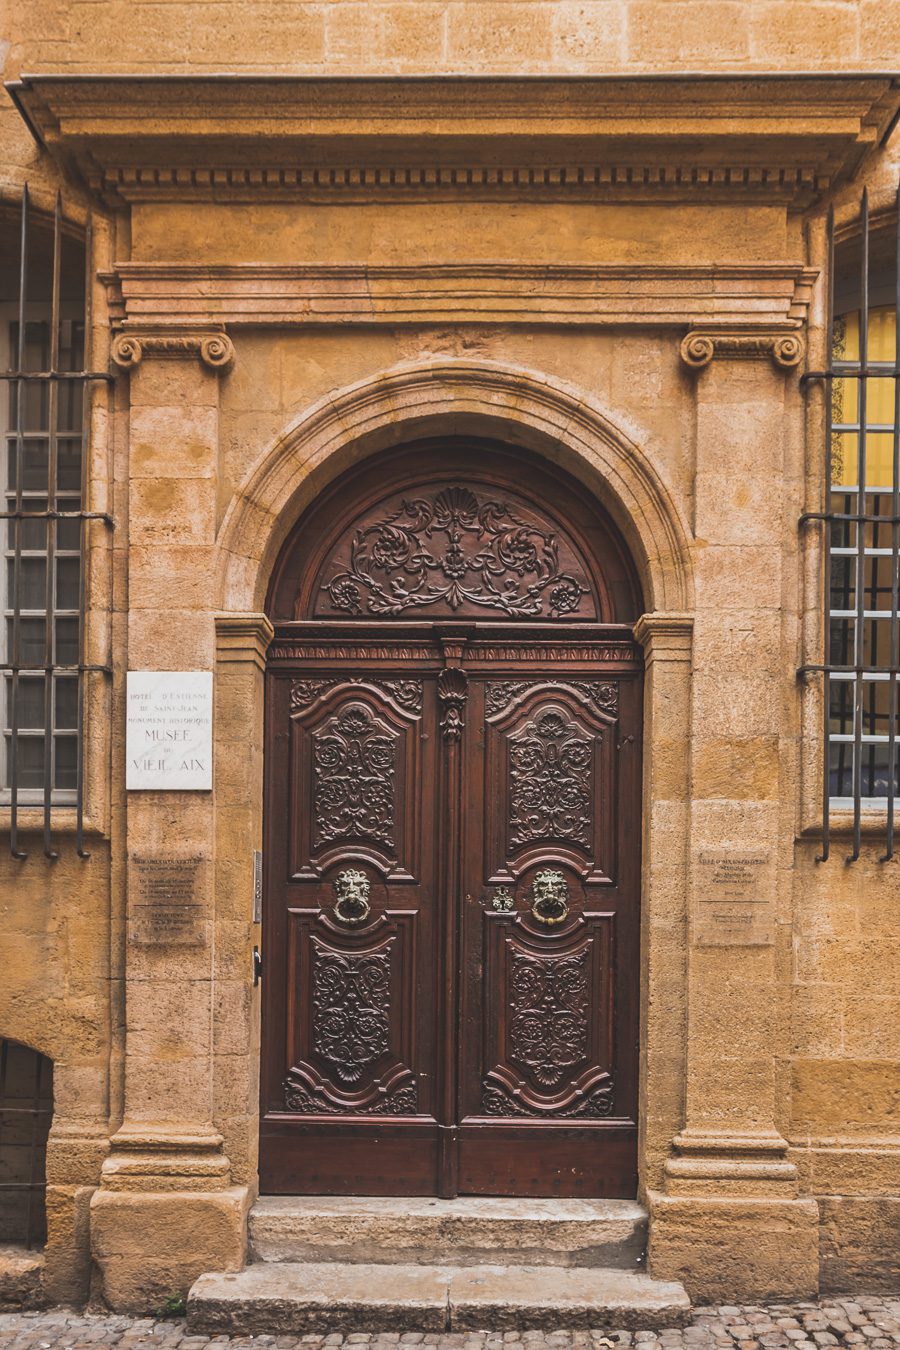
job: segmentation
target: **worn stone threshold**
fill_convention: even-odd
[[[516,1265],[445,1266],[262,1262],[237,1273],[212,1273],[201,1276],[190,1291],[187,1308],[188,1327],[199,1332],[277,1333],[339,1331],[421,1331],[567,1329],[615,1327],[637,1330],[684,1326],[690,1316],[690,1300],[681,1284],[656,1280],[642,1272],[588,1268],[568,1268]]]
[[[512,1264],[636,1268],[646,1243],[647,1211],[634,1200],[526,1199],[499,1197],[422,1198],[266,1196],[258,1199],[250,1214],[250,1246],[253,1260],[276,1262],[356,1262],[366,1264],[408,1263],[452,1266]]]

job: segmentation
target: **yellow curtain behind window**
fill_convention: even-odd
[[[878,424],[892,426],[894,418],[894,379],[870,377],[867,381],[866,436],[866,481],[868,487],[892,488],[893,432],[872,430]],[[868,362],[894,362],[896,349],[896,316],[894,307],[874,308],[869,313]],[[858,473],[858,434],[854,432],[834,432],[832,440],[832,486],[837,488],[856,485]],[[859,362],[859,312],[855,312],[834,318],[833,360]],[[856,422],[858,417],[859,380],[835,377],[832,388],[832,419],[835,424]]]

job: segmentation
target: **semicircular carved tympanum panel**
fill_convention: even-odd
[[[513,494],[477,484],[438,483],[416,491],[400,491],[369,509],[345,531],[319,571],[311,601],[314,618],[482,617],[594,620],[599,614],[590,574],[577,546],[556,523]]]

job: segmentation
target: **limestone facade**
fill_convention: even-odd
[[[91,657],[114,672],[89,684],[86,773],[89,859],[75,855],[70,811],[57,811],[58,860],[42,857],[37,813],[20,812],[29,859],[0,856],[0,1035],[38,1049],[54,1062],[54,1118],[47,1155],[46,1296],[78,1301],[92,1288],[116,1308],[152,1307],[205,1271],[240,1268],[257,1174],[259,995],[253,984],[252,852],[261,847],[266,591],[279,548],[314,497],[354,463],[416,436],[478,434],[534,450],[563,467],[615,517],[639,570],[646,606],[635,632],[646,653],[641,1002],[640,1196],[651,1210],[649,1268],[706,1301],[790,1297],[896,1281],[900,1231],[900,874],[882,862],[881,817],[867,815],[862,858],[845,865],[847,819],[835,816],[832,858],[817,864],[822,765],[820,681],[796,675],[822,651],[821,532],[797,524],[823,503],[824,396],[800,376],[825,364],[827,204],[850,235],[865,184],[877,222],[888,221],[897,189],[900,136],[895,132],[900,16],[890,0],[479,0],[237,4],[234,0],[33,0],[8,11],[0,199],[14,213],[26,180],[39,211],[61,190],[66,220],[79,229],[92,212],[92,366],[117,376],[92,398],[89,507],[113,515],[114,532],[91,526],[87,633]],[[127,669],[213,670],[216,776],[211,794],[125,793],[124,692]],[[176,833],[197,849],[202,942],[150,948],[130,941],[137,855],[163,850]],[[745,946],[705,946],[697,930],[704,850],[764,852],[772,940]]]

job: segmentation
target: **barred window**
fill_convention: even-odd
[[[826,450],[827,498],[825,513],[826,649],[823,664],[827,760],[824,777],[823,859],[828,857],[831,810],[846,807],[853,811],[852,861],[860,856],[863,811],[883,816],[886,827],[886,860],[893,856],[895,803],[898,790],[898,639],[900,632],[900,409],[898,402],[897,340],[900,293],[898,286],[899,225],[892,219],[872,229],[864,193],[858,229],[836,245],[833,216],[829,218],[830,364],[824,375],[829,391],[830,415]]]
[[[37,805],[44,809],[44,851],[52,858],[51,808],[59,805],[76,806],[78,851],[83,853],[83,703],[86,666],[84,658],[85,523],[94,516],[83,508],[88,381],[110,377],[86,371],[86,245],[84,236],[64,227],[59,198],[52,222],[32,212],[26,187],[17,216],[0,217],[0,373],[7,388],[1,392],[3,508],[0,515],[2,630],[0,634],[0,667],[3,677],[0,752],[0,791],[11,812],[11,851],[24,858],[18,839],[18,808]]]

